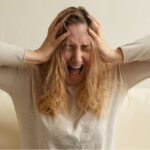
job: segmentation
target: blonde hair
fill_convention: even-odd
[[[68,114],[68,112],[67,95],[65,84],[65,75],[66,65],[64,60],[62,54],[64,43],[65,41],[61,42],[53,53],[49,61],[45,63],[39,65],[40,72],[42,81],[42,85],[41,88],[42,94],[37,98],[36,103],[39,110],[42,114],[49,115],[55,118],[61,108]],[[92,62],[90,66],[89,71],[85,79],[81,84],[80,89],[76,97],[77,104],[82,112],[90,111],[96,115],[104,117],[108,109],[109,103],[109,95],[111,95],[107,93],[107,88],[111,88],[112,82],[110,76],[110,72],[115,74],[111,65],[104,62],[100,59],[100,53],[94,40],[93,43],[93,48],[94,50]],[[61,16],[58,20],[57,23],[63,19],[64,23],[56,35],[56,39],[58,37],[67,31],[67,27],[72,24],[81,23],[87,24],[88,26],[92,28],[90,19],[88,16],[88,12],[82,7],[74,8],[76,7],[70,7],[60,12]]]

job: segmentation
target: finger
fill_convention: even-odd
[[[92,29],[88,28],[88,31],[91,36],[94,40],[98,41],[98,36]]]
[[[62,26],[64,22],[63,18],[54,28],[54,32],[55,30],[57,33],[58,29],[60,29],[61,25]]]
[[[58,38],[57,39],[57,44],[59,44],[61,42],[70,35],[70,32],[68,31],[62,35]]]
[[[63,24],[64,23],[64,19],[62,20],[55,26],[51,26],[48,31],[48,35],[52,36],[51,37],[55,38],[56,34]]]
[[[57,16],[62,17],[69,13],[73,12],[74,11],[76,10],[74,8],[70,9],[72,8],[68,9],[66,9],[59,13]]]
[[[94,32],[99,36],[100,36],[101,32],[101,30],[99,26],[97,26],[94,22],[91,27]]]
[[[57,16],[52,22],[49,28],[50,29],[52,27],[54,27],[58,19]]]
[[[91,36],[96,40],[97,39],[97,35],[92,29],[88,28],[88,31]]]
[[[102,25],[100,23],[93,15],[89,14],[89,17],[94,21],[100,26]]]
[[[97,34],[100,35],[101,33],[101,25],[97,19],[93,16],[91,14],[92,26],[92,27]]]
[[[90,14],[89,15],[89,16],[92,21],[92,27],[95,32],[99,35],[101,34],[101,26],[99,22],[95,17]]]
[[[53,28],[57,25],[56,24],[60,18],[60,16],[56,16],[56,17],[51,24],[48,30],[51,31],[49,30]],[[58,24],[61,22],[62,22],[61,20]]]
[[[68,10],[69,9],[65,10],[59,13],[55,18],[51,25],[51,26],[55,26],[58,21],[65,16],[65,13],[66,15],[69,11],[70,12],[74,11],[74,9],[70,9]]]

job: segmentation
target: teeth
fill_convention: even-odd
[[[70,66],[75,69],[79,69],[83,66]]]
[[[83,65],[77,66],[72,66],[68,65],[67,67],[69,72],[72,71],[74,70],[72,69],[78,69],[76,70],[80,69],[79,72],[80,70],[79,74],[83,69]]]

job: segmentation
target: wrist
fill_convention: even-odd
[[[36,50],[35,51],[36,55],[38,59],[39,63],[43,63],[49,60],[49,57],[45,56],[43,52],[39,49],[38,49]]]
[[[122,63],[123,61],[123,53],[121,48],[118,48],[114,50],[114,56],[115,60],[113,60],[117,63]]]
[[[27,49],[25,52],[25,63],[36,64],[44,63],[46,60],[38,50],[31,50]]]
[[[122,63],[123,61],[123,53],[121,49],[122,48],[118,48],[114,50],[112,50],[112,63]]]

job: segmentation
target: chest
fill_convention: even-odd
[[[92,146],[94,148],[102,148],[104,135],[105,131],[105,127],[103,122],[94,118],[92,114],[89,113],[85,113],[87,114],[82,115],[77,119],[75,118],[76,121],[74,121],[73,117],[72,119],[62,116],[64,115],[59,114],[54,122],[50,117],[41,116],[41,119],[39,123],[39,131],[42,133],[39,133],[43,136],[47,136],[46,140],[47,139],[49,139],[49,142],[59,148],[68,148],[79,147],[83,147],[83,146],[87,148]]]

